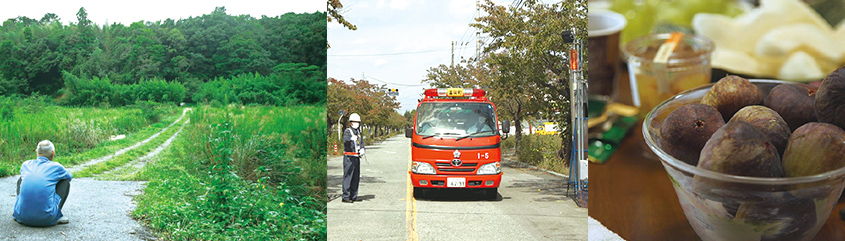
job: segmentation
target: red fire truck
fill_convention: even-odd
[[[427,89],[417,107],[414,127],[406,129],[406,137],[411,138],[411,150],[412,166],[409,172],[414,188],[414,197],[420,197],[425,189],[440,188],[461,188],[484,189],[486,199],[495,199],[502,175],[500,163],[501,157],[500,147],[502,139],[506,139],[510,124],[506,119],[499,128],[495,105],[485,97],[486,93],[483,89],[442,88],[438,89]]]

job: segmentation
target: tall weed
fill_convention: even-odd
[[[145,219],[149,226],[160,231],[170,239],[236,240],[269,240],[324,239],[326,234],[325,213],[325,164],[323,144],[325,136],[325,122],[315,121],[325,114],[325,107],[304,106],[287,108],[271,107],[247,107],[232,105],[222,108],[198,107],[192,115],[189,123],[162,159],[149,165],[139,176],[150,181],[145,192],[140,198],[138,208],[133,214],[137,217]],[[318,131],[310,135],[309,130]]]

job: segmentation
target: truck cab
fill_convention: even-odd
[[[424,189],[443,188],[459,188],[484,189],[486,198],[495,200],[502,176],[501,165],[501,140],[506,137],[509,127],[509,121],[504,121],[500,129],[497,118],[495,105],[489,101],[483,89],[439,88],[425,90],[425,96],[417,106],[414,126],[406,130],[406,137],[411,138],[411,152],[412,164],[409,173],[414,189],[414,196],[419,197]]]

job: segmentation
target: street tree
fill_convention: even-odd
[[[553,4],[545,4],[537,0],[524,0],[520,6],[502,6],[494,4],[491,0],[487,0],[480,6],[488,15],[479,17],[471,26],[479,28],[492,39],[490,44],[485,46],[483,53],[487,55],[487,62],[497,67],[501,76],[497,82],[508,89],[518,91],[522,88],[537,92],[529,97],[530,103],[542,104],[542,115],[560,125],[562,147],[558,154],[565,162],[570,155],[572,130],[568,127],[570,120],[570,89],[568,80],[571,73],[568,68],[569,61],[565,51],[573,47],[569,44],[564,44],[560,35],[562,31],[575,29],[580,39],[586,38],[586,1],[563,1]],[[510,92],[519,96],[518,92]]]

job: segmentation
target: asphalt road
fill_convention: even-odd
[[[14,221],[12,215],[16,197],[16,183],[19,176],[0,178],[0,240],[134,240],[155,239],[138,223],[127,215],[136,206],[132,201],[132,197],[140,193],[143,188],[143,182],[113,181],[99,181],[89,178],[74,178],[70,184],[70,192],[62,213],[69,218],[70,224],[41,228],[24,226]]]
[[[340,199],[342,174],[342,157],[330,158],[328,162],[328,192],[331,200],[328,204],[328,240],[587,240],[587,209],[577,207],[572,199],[565,196],[566,180],[548,173],[521,168],[511,162],[504,162],[502,184],[499,188],[499,197],[495,200],[482,200],[482,193],[458,189],[430,192],[423,201],[412,198],[408,177],[410,144],[409,139],[398,136],[367,148],[367,158],[362,161],[359,196],[363,201],[352,203],[342,203]]]

